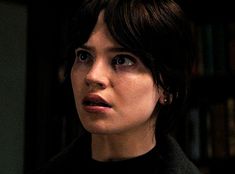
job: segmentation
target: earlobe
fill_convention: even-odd
[[[168,105],[172,103],[173,99],[173,93],[172,95],[169,91],[168,93],[169,89],[165,89],[165,91],[162,87],[158,87],[158,92],[160,96],[159,101],[161,105]]]
[[[172,103],[173,97],[173,95],[165,92],[160,96],[160,100],[159,98],[161,104],[163,105],[167,105]]]

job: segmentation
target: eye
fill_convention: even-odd
[[[117,66],[130,66],[134,65],[135,61],[134,63],[134,58],[132,56],[128,55],[119,55],[115,57],[114,58],[112,61],[112,65]]]
[[[84,63],[89,61],[92,57],[90,53],[84,50],[78,50],[76,53],[77,62],[78,61],[83,63],[84,61]]]

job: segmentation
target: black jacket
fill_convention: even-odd
[[[30,174],[77,174],[90,173],[103,174],[108,173],[113,174],[118,173],[122,174],[129,173],[142,173],[146,174],[150,173],[163,174],[199,174],[200,172],[197,168],[185,155],[173,137],[169,136],[164,137],[159,140],[157,146],[147,154],[133,159],[115,162],[98,162],[91,159],[90,144],[90,136],[84,136],[76,140],[62,152],[52,159],[46,165],[41,168]]]

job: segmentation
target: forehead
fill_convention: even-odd
[[[102,10],[99,15],[95,26],[90,35],[90,36],[87,41],[84,45],[87,45],[97,43],[101,46],[109,46],[109,47],[113,46],[117,47],[116,46],[122,47],[120,45],[113,37],[110,33],[108,29],[107,25],[104,20],[104,10]]]

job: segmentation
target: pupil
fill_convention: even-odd
[[[80,59],[82,60],[86,60],[87,57],[86,54],[81,54]]]
[[[123,64],[125,62],[124,58],[119,58],[117,61],[118,64]]]

